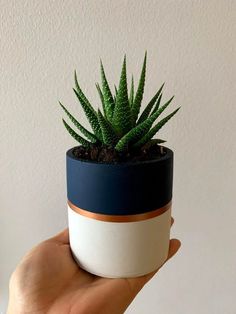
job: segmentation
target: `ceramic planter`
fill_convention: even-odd
[[[173,153],[170,149],[164,148],[167,153],[157,160],[130,163],[109,164],[83,161],[74,157],[72,148],[67,153],[67,182],[69,229],[71,250],[80,267],[96,275],[113,278],[118,277],[134,277],[146,274],[160,267],[168,256],[171,215],[172,183],[173,179]]]

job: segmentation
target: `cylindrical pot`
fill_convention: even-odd
[[[80,160],[73,156],[73,148],[67,151],[67,184],[69,229],[71,250],[75,259],[82,268],[89,272],[100,276],[114,278],[134,277],[146,274],[160,267],[168,256],[171,215],[171,208],[173,173],[173,153],[169,148],[164,148],[166,154],[155,160],[136,162],[127,162],[115,164],[100,163]]]

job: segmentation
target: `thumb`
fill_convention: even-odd
[[[159,270],[165,263],[175,255],[181,246],[181,244],[180,240],[176,239],[171,239],[170,242],[169,247],[169,251],[168,256],[165,262],[156,270],[150,273],[149,274],[134,278],[129,278],[127,279],[129,282],[131,289],[137,294],[143,287]]]

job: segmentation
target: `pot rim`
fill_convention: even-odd
[[[161,157],[154,159],[142,161],[131,161],[119,162],[115,162],[111,163],[94,161],[82,159],[75,157],[72,152],[77,146],[75,146],[66,151],[66,156],[74,160],[88,165],[90,164],[97,165],[109,166],[110,167],[112,166],[117,167],[136,166],[140,165],[141,164],[149,164],[158,162],[162,162],[168,159],[173,155],[173,151],[169,148],[165,146],[161,146],[165,149],[166,153],[166,154]]]

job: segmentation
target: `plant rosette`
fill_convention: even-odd
[[[149,273],[159,268],[167,258],[169,247],[173,174],[173,151],[166,147],[159,145],[165,141],[152,138],[159,130],[180,109],[178,108],[156,123],[156,120],[172,101],[173,97],[161,106],[163,84],[139,116],[144,89],[146,68],[146,53],[136,93],[134,91],[134,80],[132,79],[129,98],[128,93],[126,74],[126,57],[123,63],[119,86],[113,95],[108,84],[102,63],[101,68],[102,85],[96,84],[102,104],[103,114],[99,109],[95,110],[80,88],[76,74],[74,91],[89,121],[92,131],[85,129],[60,102],[61,106],[71,121],[82,135],[78,134],[63,120],[64,125],[72,137],[82,145],[68,150],[66,156],[68,211],[70,245],[72,253],[79,266],[89,272],[103,277],[116,278],[135,277]]]

